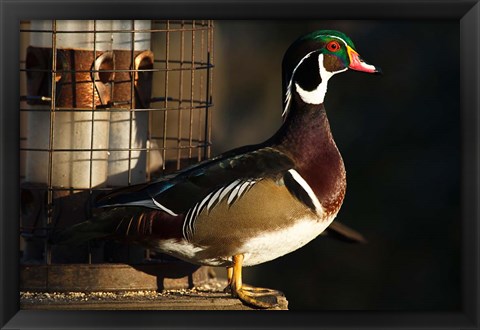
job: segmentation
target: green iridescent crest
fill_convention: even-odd
[[[306,35],[301,38],[302,41],[309,40],[326,40],[330,38],[328,37],[335,37],[340,38],[346,42],[348,46],[355,50],[355,47],[353,42],[348,36],[341,32],[334,30],[319,30]]]

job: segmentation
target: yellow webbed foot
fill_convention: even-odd
[[[255,308],[267,309],[277,307],[278,303],[276,297],[272,293],[277,291],[264,288],[257,288],[243,285],[242,280],[242,274],[243,254],[233,256],[233,267],[227,268],[229,279],[229,285],[232,296],[240,299],[245,304]],[[229,269],[232,269],[231,273]],[[230,272],[231,274],[231,280],[230,277]]]

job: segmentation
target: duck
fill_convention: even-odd
[[[342,205],[346,191],[346,171],[343,160],[332,134],[324,105],[328,82],[333,76],[349,70],[373,74],[381,73],[380,68],[363,61],[348,35],[334,30],[318,30],[300,37],[287,50],[282,60],[284,105],[282,111],[283,123],[273,136],[261,143],[237,148],[151,182],[129,186],[115,190],[97,199],[95,207],[101,211],[91,219],[56,232],[55,244],[77,244],[95,239],[113,239],[135,243],[197,265],[226,267],[228,283],[226,290],[245,304],[257,308],[272,308],[276,304],[260,299],[264,289],[247,286],[242,281],[242,268],[270,261],[297,250],[322,234],[330,232],[346,240],[362,241],[364,237],[343,225],[333,223]]]

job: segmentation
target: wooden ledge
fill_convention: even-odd
[[[113,292],[104,291],[90,292],[39,292],[21,291],[20,296],[20,308],[27,310],[253,310],[223,291],[227,283],[216,279],[210,279],[203,284],[192,289],[165,290],[161,292],[153,291],[135,291]],[[275,310],[288,310],[288,302],[281,291],[274,295],[279,305]]]
[[[61,292],[80,291],[127,291],[142,290],[159,291],[173,289],[184,289],[196,286],[216,276],[210,267],[201,267],[186,263],[174,261],[176,262],[131,265],[123,264],[63,264],[41,265],[20,265],[20,290],[27,291]]]

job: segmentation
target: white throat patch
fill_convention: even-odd
[[[295,85],[296,90],[304,102],[308,104],[319,104],[323,103],[327,90],[328,80],[335,74],[348,70],[348,67],[338,71],[332,72],[326,70],[323,64],[324,55],[319,53],[318,60],[319,68],[319,72],[321,79],[321,83],[312,91],[304,91],[296,82]],[[293,71],[291,78],[287,87],[286,95],[285,100],[285,107],[282,115],[285,119],[289,109],[291,100],[292,88],[292,82],[295,75],[296,70],[302,63],[306,59],[316,51],[312,51],[302,58],[297,65]]]
[[[296,82],[295,86],[297,91],[303,101],[308,104],[319,104],[323,103],[327,90],[328,81],[334,74],[345,71],[349,68],[346,68],[338,71],[332,72],[326,70],[323,64],[324,55],[321,54],[318,56],[319,72],[321,78],[321,82],[314,90],[310,91],[303,90]]]

